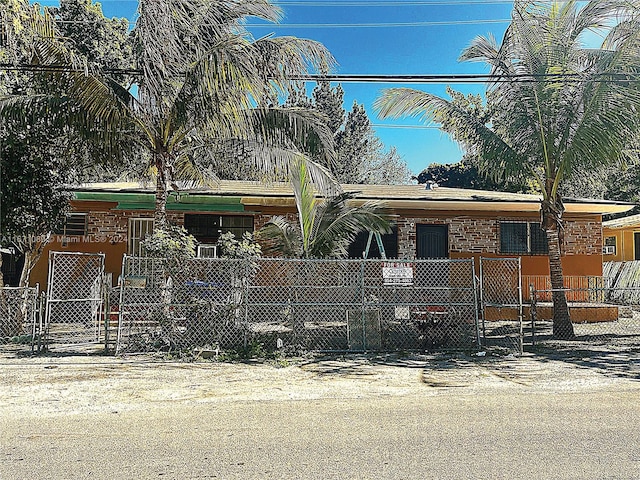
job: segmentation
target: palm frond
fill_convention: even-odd
[[[296,255],[309,258],[345,257],[349,246],[359,232],[372,231],[382,233],[390,233],[390,225],[388,217],[382,213],[383,204],[377,203],[368,203],[358,206],[349,204],[354,197],[353,193],[342,193],[321,199],[317,195],[307,171],[307,165],[301,161],[292,175],[291,181],[296,201],[298,224],[294,226],[281,218],[274,222],[277,227],[272,226],[260,233],[262,238],[268,238],[272,243],[271,249],[289,255],[295,245],[298,249]]]
[[[264,76],[277,84],[280,89],[285,92],[287,88],[291,83],[290,78],[313,72],[326,74],[332,71],[336,65],[336,61],[324,45],[316,41],[288,36],[283,37],[266,37],[255,41],[252,45],[256,56],[261,60],[260,64]]]
[[[290,222],[283,216],[272,217],[257,233],[256,236],[264,245],[263,250],[266,253],[277,253],[289,258],[299,257],[302,256],[302,248],[300,242],[301,235],[295,225]]]
[[[464,145],[467,150],[476,153],[481,153],[482,160],[479,166],[483,172],[493,172],[497,179],[503,175],[511,176],[520,172],[522,168],[522,157],[518,154],[517,146],[506,143],[504,139],[493,130],[466,111],[458,107],[452,103],[435,95],[426,92],[405,88],[385,89],[375,102],[374,107],[382,118],[398,118],[402,116],[411,116],[418,117],[425,123],[432,121],[441,124],[446,124],[448,132],[452,132],[455,139]]]

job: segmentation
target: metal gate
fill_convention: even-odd
[[[94,254],[63,252],[50,252],[46,310],[44,326],[44,337],[45,345],[49,348],[57,346],[89,344],[100,342],[102,331],[101,327],[104,267],[104,254]]]
[[[491,346],[501,346],[522,352],[524,343],[521,259],[517,258],[480,258],[480,300],[482,337],[484,345]]]

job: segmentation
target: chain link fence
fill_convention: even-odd
[[[456,349],[497,346],[520,351],[528,345],[556,342],[552,335],[553,307],[549,277],[521,275],[520,258],[481,258],[476,280],[473,260],[301,260],[274,258],[243,260],[197,258],[175,262],[151,258],[125,257],[117,287],[112,288],[110,280],[104,281],[104,255],[52,252],[46,306],[42,309],[38,288],[0,290],[0,346],[4,349],[53,348],[57,351],[82,345],[102,345],[120,352],[181,352],[202,349],[227,350],[245,349],[257,345],[269,351],[386,351]],[[640,261],[605,265],[603,277],[565,277],[565,292],[568,300],[577,342],[616,345],[640,345]]]
[[[255,260],[191,259],[179,263],[151,258],[125,257],[120,282],[118,352],[167,351],[199,348],[235,349],[258,343],[266,348],[323,351],[403,350],[445,348],[470,348],[478,343],[477,303],[473,260],[424,260],[397,262],[370,260],[296,260],[263,258]]]
[[[49,259],[49,269],[46,308],[43,334],[46,340],[46,348],[53,348],[57,345],[74,345],[100,342],[103,331],[101,320],[103,316],[103,292],[104,254],[92,254],[61,252],[51,252]]]
[[[4,350],[17,350],[32,349],[38,344],[40,328],[39,323],[39,291],[38,287],[27,287],[23,288],[11,287],[2,287],[0,291],[0,347]]]
[[[640,262],[606,262],[603,266],[603,276],[565,277],[563,290],[568,301],[576,342],[599,344],[611,350],[621,347],[640,346]],[[535,328],[533,342],[537,344],[554,343],[553,330],[553,309],[552,298],[553,290],[548,277],[539,278],[525,277],[523,281],[529,284],[529,294],[525,313],[531,320]]]
[[[480,300],[482,341],[485,346],[499,346],[523,352],[525,335],[530,335],[529,329],[525,329],[525,325],[523,321],[523,300],[521,266],[521,258],[480,258],[480,287],[479,292]]]

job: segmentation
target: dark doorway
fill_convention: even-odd
[[[367,243],[369,238],[369,232],[360,232],[348,248],[348,258],[363,258],[363,252],[365,252]],[[397,226],[393,225],[392,228],[392,233],[381,235],[381,238],[387,258],[397,258],[398,254]],[[381,258],[381,253],[377,241],[373,237],[370,246],[368,258]]]
[[[634,260],[640,260],[640,232],[635,232],[634,235]]]
[[[2,252],[2,269],[3,279],[5,286],[18,286],[24,262],[24,255],[17,253],[10,253]]]
[[[416,227],[416,252],[417,258],[448,258],[449,254],[448,247],[448,229],[447,225],[430,225],[418,224]]]

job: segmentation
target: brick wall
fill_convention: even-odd
[[[511,218],[490,219],[467,216],[459,216],[445,219],[433,217],[413,217],[398,219],[398,255],[402,258],[415,258],[416,248],[416,224],[448,225],[449,252],[464,254],[500,254],[499,222],[504,220],[513,221],[532,222],[531,218]],[[564,255],[600,255],[602,247],[602,231],[600,222],[591,220],[565,220]]]
[[[136,211],[111,210],[101,211],[95,210],[88,213],[87,224],[87,235],[95,237],[106,237],[109,241],[122,242],[126,242],[128,238],[129,219],[136,218],[153,218],[153,212],[144,210]],[[179,225],[183,225],[184,221],[184,214],[181,212],[167,212],[167,217],[170,222]]]
[[[566,255],[600,255],[602,251],[603,240],[602,225],[600,222],[584,220],[582,221],[571,221],[565,222],[564,235],[564,251]]]
[[[532,218],[519,218],[515,217],[492,219],[468,216],[458,216],[450,218],[424,217],[408,217],[398,219],[398,254],[400,258],[415,258],[416,246],[416,225],[421,224],[448,225],[449,249],[450,253],[467,254],[500,254],[499,224],[501,220],[531,222]],[[565,220],[564,243],[564,255],[600,255],[602,246],[602,229],[599,221],[586,220]],[[153,218],[153,211],[110,211],[92,211],[88,218],[88,234],[119,237],[126,241],[128,233],[128,222],[130,218]],[[254,231],[259,230],[273,215],[255,215],[254,220]],[[181,226],[184,222],[184,214],[180,212],[167,212],[168,220]],[[290,214],[290,220],[295,221],[295,214]]]

